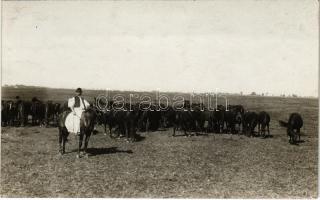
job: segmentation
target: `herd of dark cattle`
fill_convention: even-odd
[[[105,132],[114,138],[124,136],[129,141],[134,141],[137,137],[137,131],[143,132],[156,131],[162,129],[173,128],[173,136],[176,136],[177,131],[182,132],[185,136],[198,135],[212,133],[220,133],[241,134],[249,136],[259,136],[266,137],[270,136],[270,132],[269,128],[270,122],[270,116],[265,110],[258,113],[244,110],[246,109],[241,105],[230,105],[226,108],[218,104],[217,109],[211,110],[206,109],[202,104],[190,104],[186,100],[179,110],[169,106],[166,110],[159,109],[159,105],[149,105],[138,104],[132,105],[126,104],[123,110],[114,109],[118,106],[111,102],[107,105],[108,110],[100,111],[94,104],[88,109],[95,110],[95,126],[99,125],[103,125]],[[23,101],[19,99],[15,101],[2,101],[1,112],[1,126],[20,126],[33,125],[48,126],[57,125],[59,120],[59,116],[70,111],[66,103],[62,104],[49,101],[45,103],[34,97],[31,101]],[[297,113],[292,113],[289,118],[289,122],[279,121],[280,125],[287,128],[290,143],[297,143],[300,139],[300,128],[304,125],[301,116]],[[257,133],[254,131],[258,127]]]

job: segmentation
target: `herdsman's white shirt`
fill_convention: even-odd
[[[90,105],[87,100],[86,101],[83,97],[79,97],[80,99],[80,106],[78,107],[74,107],[75,103],[75,97],[73,97],[69,99],[68,102],[68,107],[72,109],[73,107],[76,113],[77,112],[76,110],[80,111],[84,111],[86,109],[84,108],[88,108]],[[78,116],[81,117],[81,116],[82,115]]]
[[[81,97],[80,98],[80,106],[78,107],[74,107],[75,103],[75,97],[71,97],[73,98],[68,99],[68,107],[72,109],[73,108],[76,114],[77,115],[73,115],[73,113],[70,113],[67,117],[66,122],[66,126],[69,132],[78,133],[80,132],[80,119],[83,111],[91,105],[86,100]]]

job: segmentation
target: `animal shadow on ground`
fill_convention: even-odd
[[[300,141],[292,142],[288,142],[292,145],[300,146],[299,145],[300,143],[304,143],[306,141],[302,140],[298,140]]]
[[[135,137],[135,142],[139,142],[145,140],[145,137],[138,134],[135,134],[134,139]]]
[[[275,136],[271,135],[264,135],[266,136],[261,136],[262,139],[273,138]]]
[[[185,136],[184,133],[181,133],[177,132],[176,135],[173,136],[172,134],[171,137],[192,137],[205,136],[209,136],[209,133],[203,132],[188,132],[187,136],[186,134]],[[213,132],[212,134],[214,134]]]
[[[116,147],[112,147],[108,148],[88,148],[87,151],[90,155],[88,156],[93,156],[107,154],[120,153],[124,153],[131,154],[134,152],[131,150],[120,150]]]

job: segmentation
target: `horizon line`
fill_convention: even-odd
[[[283,97],[284,94],[285,96],[286,97],[293,97],[293,95],[294,95],[298,96],[293,98],[297,98],[301,97],[310,98],[317,98],[320,96],[306,95],[300,95],[292,93],[292,94],[283,93],[283,94],[276,94],[268,92],[264,92],[260,93],[254,91],[250,93],[251,92],[247,93],[243,92],[241,95],[241,92],[230,92],[220,91],[222,92],[217,92],[219,93],[232,95],[247,96],[276,97]],[[174,91],[156,90],[158,89],[152,90],[148,90],[120,89],[115,89],[107,88],[105,89],[101,88],[82,88],[82,89],[98,91],[100,90],[109,91],[131,92],[154,92],[175,93],[192,93],[196,94],[211,93],[216,93],[214,92],[200,92],[194,91],[190,92],[182,91]],[[59,87],[45,86],[35,85],[17,84],[19,83],[11,85],[12,84],[2,84],[1,87],[28,87],[35,87],[53,89],[76,89],[73,87]],[[251,93],[255,93],[254,95]]]

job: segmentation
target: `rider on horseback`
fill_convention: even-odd
[[[80,119],[83,111],[85,111],[91,105],[81,96],[82,94],[82,90],[81,88],[77,88],[76,92],[76,96],[69,99],[68,102],[68,107],[72,110],[74,117],[73,115],[74,121],[74,133],[79,134],[80,134]]]

